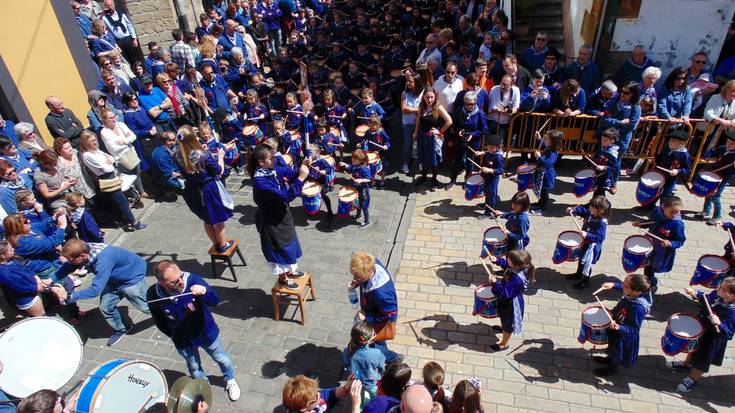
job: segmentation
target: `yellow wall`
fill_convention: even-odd
[[[50,0],[1,0],[0,25],[0,53],[32,117],[32,121],[46,140],[50,142],[51,136],[45,125],[44,118],[48,112],[43,99],[52,94],[62,99],[66,107],[70,109],[86,124],[86,114],[89,109],[85,88],[58,22]]]

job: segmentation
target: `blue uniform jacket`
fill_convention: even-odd
[[[225,108],[229,111],[229,100],[228,93],[229,87],[223,77],[217,74],[216,74],[213,82],[208,82],[204,79],[200,80],[200,85],[204,92],[209,106],[213,111],[219,108]]]
[[[662,207],[657,207],[650,213],[649,220],[654,223],[649,227],[649,232],[663,239],[670,241],[672,245],[671,247],[665,247],[659,242],[653,239],[654,251],[650,265],[655,272],[670,272],[674,263],[676,249],[680,248],[686,242],[685,227],[680,215],[673,219],[669,219],[664,215]]]
[[[7,263],[0,264],[0,285],[8,301],[17,306],[21,306],[30,303],[37,294],[37,283],[35,277],[35,273],[27,267],[18,261],[13,260]]]
[[[486,167],[490,168],[494,170],[491,174],[482,173],[481,176],[485,179],[486,185],[489,181],[493,181],[497,183],[497,181],[504,172],[504,153],[499,150],[495,153],[485,152],[483,153],[480,164],[482,167]]]
[[[86,242],[99,243],[104,243],[104,236],[99,226],[94,218],[89,211],[85,209],[76,225],[77,227],[77,234],[80,239]]]
[[[379,260],[375,260],[375,272],[372,278],[360,285],[360,305],[365,317],[365,321],[370,324],[393,322],[397,321],[398,309],[398,302],[395,287],[388,271]]]
[[[358,179],[373,179],[373,177],[369,166],[365,165],[349,165],[347,169],[350,174],[353,178]],[[353,181],[352,184],[356,189],[361,189],[369,185],[368,183],[357,183]]]
[[[686,180],[691,170],[691,160],[688,151],[684,146],[672,151],[666,145],[656,158],[656,165],[668,169],[678,169],[679,171],[678,176],[672,176],[665,172],[661,171],[665,178],[666,184],[667,186],[671,186],[670,190],[673,190],[673,186],[678,178],[680,177],[684,180]],[[667,189],[664,189],[664,193],[666,193]]]
[[[232,56],[231,51],[232,47],[238,47],[242,49],[244,54],[246,58],[248,53],[243,38],[241,34],[235,31],[234,36],[234,42],[230,39],[226,33],[224,33],[219,37],[218,41],[218,45],[222,45],[223,49],[221,53],[221,57],[230,60]]]
[[[582,230],[587,232],[582,249],[584,250],[580,254],[582,257],[591,244],[593,247],[593,253],[592,264],[596,263],[599,259],[601,254],[602,245],[606,237],[606,231],[608,223],[607,219],[603,218],[598,218],[591,216],[589,208],[584,206],[578,206],[572,209],[572,215],[583,217],[584,218],[584,222],[582,226]]]
[[[619,330],[610,330],[608,352],[613,364],[628,367],[632,366],[636,361],[638,357],[640,334],[640,330],[645,317],[649,310],[650,304],[641,296],[634,298],[624,296],[612,310],[610,314],[619,326]]]
[[[536,161],[537,165],[546,169],[545,170],[543,181],[543,188],[550,190],[554,188],[557,174],[556,173],[555,166],[558,160],[559,155],[557,151],[553,151],[549,149],[545,149],[541,154],[541,155]]]
[[[31,231],[38,234],[51,235],[57,228],[54,219],[44,210],[37,212],[34,207],[33,209],[20,211],[28,220],[31,226]]]
[[[320,150],[330,154],[334,153],[338,149],[338,145],[341,139],[329,132],[322,136],[317,135],[316,138],[315,143],[319,148]]]
[[[612,97],[605,105],[605,114],[601,122],[600,129],[604,129],[608,127],[612,127],[618,130],[620,142],[627,143],[630,141],[633,132],[640,120],[641,112],[640,105],[636,104],[632,105],[619,105],[619,97]],[[624,125],[621,121],[627,118],[630,122]]]
[[[201,276],[193,273],[183,272],[182,275],[185,286],[182,293],[191,292],[191,286],[198,285],[205,287],[207,291],[204,295],[196,296],[191,295],[149,304],[152,318],[159,330],[172,339],[175,346],[179,349],[187,347],[208,346],[216,340],[219,334],[219,329],[209,309],[218,305],[220,296],[207,283]],[[157,283],[148,288],[146,300],[153,300],[166,297],[170,295]]]
[[[613,144],[606,147],[602,147],[602,153],[595,155],[593,159],[596,164],[601,166],[605,166],[605,174],[597,179],[597,185],[601,184],[608,188],[612,188],[616,186],[620,171],[618,165],[618,154],[619,146]]]
[[[521,241],[525,249],[531,241],[528,234],[530,227],[530,220],[526,211],[520,213],[512,212],[507,212],[502,214],[501,217],[507,219],[506,228],[509,231],[508,236],[511,240],[517,241]]]
[[[335,175],[335,167],[328,162],[326,158],[319,157],[310,164],[314,168],[310,168],[308,178],[318,181],[322,186],[323,192],[331,183]],[[326,175],[321,175],[320,171],[325,171]]]
[[[390,149],[391,145],[391,140],[386,131],[382,128],[374,132],[370,130],[366,131],[362,142],[359,147],[365,151],[382,151],[385,150],[375,145],[370,144],[369,141],[382,146],[387,146],[387,149]]]
[[[174,172],[179,172],[178,166],[175,162],[171,153],[167,148],[161,145],[153,150],[152,155],[152,159],[155,166],[155,170],[161,174],[161,177],[167,179],[172,177]]]
[[[463,104],[460,104],[454,112],[452,125],[455,130],[463,130],[464,132],[462,139],[465,141],[469,141],[468,145],[476,151],[480,149],[482,139],[487,133],[488,129],[486,116],[480,109],[479,111],[480,105],[475,107],[479,109],[469,113],[468,114]]]
[[[717,291],[715,290],[707,293],[707,298],[713,312],[716,315],[720,318],[721,324],[719,327],[721,336],[727,340],[731,340],[735,334],[735,304],[725,302],[717,295]],[[701,305],[699,314],[700,318],[705,325],[712,325],[708,318],[709,314],[703,301],[704,292],[697,291],[697,297],[699,298]]]
[[[381,105],[375,102],[366,105],[361,101],[354,107],[353,112],[356,117],[355,121],[357,125],[367,124],[368,120],[362,118],[370,118],[374,113],[378,115],[379,119],[383,119],[385,112]]]
[[[297,104],[294,107],[286,109],[289,110],[285,112],[285,126],[287,130],[299,130],[303,132],[304,115],[296,112],[303,112],[303,109],[301,105]]]

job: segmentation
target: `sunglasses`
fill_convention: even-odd
[[[536,38],[536,41],[547,41],[547,38]]]
[[[706,64],[706,61],[704,60],[695,60],[694,63],[701,64]]]
[[[556,57],[552,56],[548,56],[544,59],[549,60],[556,60]]]

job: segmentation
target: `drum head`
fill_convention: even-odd
[[[100,383],[93,402],[94,413],[120,413],[122,405],[129,407],[123,411],[140,411],[156,403],[167,401],[168,388],[166,380],[161,371],[154,365],[145,361],[131,360],[121,364],[106,375],[107,380]],[[85,386],[92,383],[86,382]]]
[[[332,126],[329,128],[329,132],[333,134],[333,135],[337,137],[341,137],[341,130],[337,127],[336,126]]]
[[[485,231],[484,237],[486,242],[492,244],[496,244],[500,242],[505,241],[507,237],[505,233],[498,227],[491,227]]]
[[[691,315],[680,313],[678,313],[671,316],[668,322],[668,329],[674,334],[679,337],[690,338],[695,338],[699,336],[703,333],[703,328],[701,323],[698,319]]]
[[[470,185],[478,185],[483,184],[484,180],[480,174],[473,174],[466,178],[466,183]]]
[[[243,128],[243,133],[246,135],[255,135],[258,130],[258,126],[256,125],[248,125]]]
[[[341,188],[338,193],[338,197],[341,201],[348,202],[353,201],[358,195],[357,190],[352,187],[346,186],[342,188]]]
[[[730,267],[726,260],[720,257],[712,255],[706,255],[700,258],[699,263],[706,268],[712,270],[716,272],[723,272],[727,271]]]
[[[602,308],[598,306],[593,306],[595,307],[590,307],[584,310],[582,316],[582,321],[587,325],[594,327],[603,327],[611,323],[610,322]]]
[[[518,167],[517,172],[519,174],[526,174],[534,172],[536,168],[536,165],[530,164],[526,164]]]
[[[559,242],[565,246],[570,247],[576,247],[582,244],[583,240],[582,236],[578,232],[572,231],[563,231],[559,236]]]
[[[370,151],[372,152],[367,152],[368,160],[369,163],[375,163],[379,161],[380,159],[380,157],[378,153],[374,152]]]
[[[643,174],[641,178],[641,183],[647,186],[652,187],[658,187],[662,185],[665,179],[663,174],[659,172],[655,171],[650,171]]]
[[[492,291],[490,286],[480,286],[482,287],[478,287],[475,291],[475,296],[481,299],[482,299],[486,300],[494,298],[494,295]]]
[[[53,317],[37,317],[26,319],[14,324],[0,336],[0,360],[3,364],[3,370],[0,376],[0,388],[5,392],[17,397],[25,397],[41,389],[57,390],[64,386],[75,374],[82,360],[83,354],[83,347],[81,339],[73,327],[61,320]]]
[[[716,183],[722,181],[722,177],[720,175],[713,171],[701,171],[699,175],[702,179],[708,182]]]
[[[624,245],[624,247],[626,250],[636,254],[643,254],[652,250],[653,247],[651,241],[647,237],[636,235],[627,238]]]
[[[321,191],[321,186],[322,185],[317,182],[313,181],[307,181],[303,186],[302,190],[302,194],[306,196],[313,196],[319,194]]]
[[[575,174],[575,179],[586,179],[595,176],[595,171],[591,169],[582,169]]]
[[[355,131],[356,135],[361,137],[364,136],[369,129],[369,126],[367,125],[360,125],[356,127]]]

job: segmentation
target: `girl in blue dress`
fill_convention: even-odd
[[[251,154],[247,164],[249,174],[253,181],[253,197],[258,209],[255,218],[256,227],[260,235],[261,247],[264,256],[274,275],[278,275],[279,284],[290,289],[297,289],[298,285],[291,279],[301,277],[305,274],[298,270],[297,260],[301,257],[302,252],[290,210],[289,203],[300,195],[304,183],[309,173],[308,161],[304,162],[298,169],[276,164],[272,147],[262,144],[257,146]]]
[[[603,196],[594,196],[588,206],[580,206],[567,208],[566,212],[575,216],[581,216],[584,220],[581,232],[583,239],[583,243],[580,252],[580,257],[576,273],[568,276],[567,279],[579,281],[572,286],[576,289],[583,289],[588,287],[593,265],[598,261],[601,255],[602,245],[606,237],[606,231],[611,208],[610,202]]]
[[[368,155],[361,149],[356,149],[352,152],[351,159],[352,164],[348,165],[342,162],[340,164],[341,168],[349,173],[352,179],[352,185],[358,192],[358,208],[355,217],[357,220],[363,212],[365,216],[364,221],[360,224],[360,228],[366,227],[370,224],[369,217],[370,196],[369,185],[373,178],[368,162]]]
[[[536,163],[537,167],[536,174],[543,174],[538,201],[532,205],[533,210],[538,213],[542,213],[545,209],[549,199],[549,190],[554,189],[556,178],[556,173],[555,166],[559,158],[558,147],[563,138],[563,132],[556,130],[551,130],[546,132],[542,140],[543,141],[542,150],[536,150],[533,155],[536,159]]]
[[[504,269],[502,277],[498,279],[493,275],[488,276],[492,291],[497,300],[498,315],[501,322],[501,326],[492,326],[493,331],[502,333],[502,339],[499,343],[491,345],[490,349],[495,352],[509,349],[509,342],[511,334],[520,335],[523,331],[524,300],[523,293],[526,289],[529,282],[535,283],[535,270],[530,253],[525,250],[516,249],[509,252],[506,259],[490,255],[490,261]]]
[[[511,205],[512,211],[500,214],[500,218],[507,219],[506,225],[508,240],[508,250],[520,249],[522,250],[526,248],[530,242],[528,234],[530,227],[530,222],[528,216],[528,212],[530,204],[529,195],[525,192],[517,192],[511,199]]]
[[[225,222],[233,216],[234,202],[220,180],[225,169],[224,162],[224,152],[221,148],[215,153],[203,149],[198,137],[191,126],[186,125],[179,128],[177,135],[179,149],[175,155],[175,161],[186,183],[183,192],[183,197],[188,207],[203,223],[206,234],[212,242],[218,252],[226,252],[235,242],[227,239],[225,232]]]

